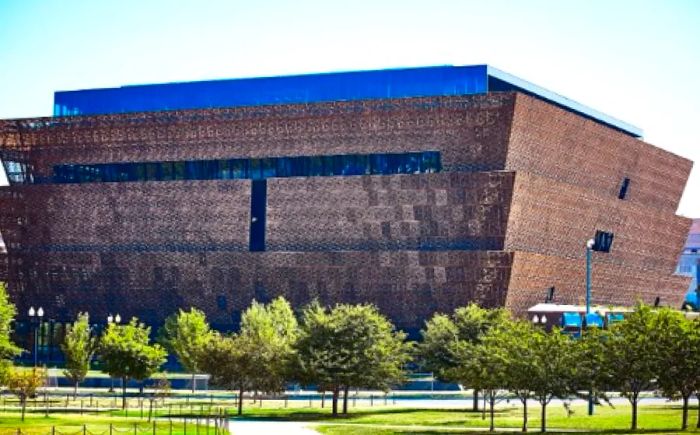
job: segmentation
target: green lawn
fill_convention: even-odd
[[[488,414],[486,420],[482,420],[481,415],[461,410],[432,410],[384,409],[369,413],[359,412],[342,421],[339,419],[330,424],[317,427],[320,432],[331,435],[372,434],[455,433],[474,433],[463,428],[488,428]],[[630,407],[626,405],[613,408],[600,406],[596,408],[596,416],[588,416],[584,405],[572,407],[573,413],[570,417],[563,407],[551,405],[548,409],[548,426],[554,434],[557,430],[587,433],[629,433],[630,421]],[[638,424],[640,433],[673,434],[679,433],[681,412],[679,407],[667,405],[661,406],[641,406]],[[496,428],[512,430],[520,428],[522,423],[522,410],[518,407],[509,407],[499,410],[496,419]],[[529,428],[533,431],[539,431],[540,420],[539,409],[531,409],[529,413]],[[700,432],[694,428],[697,420],[697,410],[693,409],[690,414],[689,423],[692,432]]]
[[[483,420],[481,414],[459,409],[421,409],[403,408],[398,405],[351,407],[348,417],[331,418],[329,401],[324,408],[309,406],[309,401],[289,401],[286,408],[284,401],[265,401],[261,407],[259,402],[245,401],[244,417],[248,419],[272,419],[313,422],[321,433],[333,435],[360,435],[472,433],[484,433],[488,427],[488,413]],[[18,410],[11,410],[14,403],[8,402],[7,410],[0,413],[0,434],[15,434],[18,428],[22,428],[22,433],[37,435],[49,434],[53,425],[62,434],[81,433],[84,423],[90,433],[97,434],[109,433],[109,423],[113,424],[114,433],[123,433],[128,430],[132,433],[135,423],[139,433],[152,433],[152,424],[141,418],[137,400],[132,398],[128,418],[122,410],[106,410],[86,412],[82,415],[75,411],[66,411],[55,407],[46,418],[41,405],[32,412],[28,412],[26,421],[21,423]],[[630,417],[630,406],[624,403],[614,408],[598,405],[595,416],[588,417],[584,403],[573,407],[571,416],[562,405],[549,405],[548,410],[548,426],[553,434],[559,431],[574,431],[578,433],[629,433]],[[669,434],[679,433],[681,410],[677,405],[642,405],[639,414],[639,433]],[[182,417],[188,417],[187,433],[197,433],[193,415],[198,413],[201,403],[206,413],[208,400],[203,397],[201,401],[189,401],[197,404],[191,408],[185,407],[180,415],[180,404],[186,402],[182,399],[170,399],[172,406],[155,410],[154,414],[162,419],[157,423],[156,434],[170,434],[170,423],[167,419],[169,409],[174,414],[172,434],[184,434]],[[500,405],[496,417],[496,427],[503,430],[518,431],[522,421],[522,409],[517,401]],[[529,426],[531,431],[538,431],[540,422],[539,407],[531,407],[529,414]],[[697,407],[692,407],[688,421],[692,432],[700,434],[700,430],[694,429],[697,419]],[[231,416],[235,415],[234,402],[215,402],[214,407],[223,406]],[[200,419],[200,433],[206,433],[204,419]],[[214,434],[213,425],[209,433]]]

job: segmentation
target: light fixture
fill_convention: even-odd
[[[536,324],[539,323],[539,317],[535,314],[532,319],[532,322]]]
[[[35,315],[35,310],[33,306],[31,306],[28,312],[28,314],[30,317],[34,317]]]

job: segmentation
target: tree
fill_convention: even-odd
[[[485,339],[478,343],[461,340],[457,341],[451,345],[450,350],[457,362],[456,366],[448,370],[449,377],[463,384],[472,386],[476,390],[483,391],[486,399],[489,403],[490,431],[495,431],[494,418],[494,411],[497,393],[506,383],[507,371],[507,360],[504,353],[499,351],[500,343],[496,340]]]
[[[149,345],[150,328],[138,322],[137,318],[132,318],[131,322],[123,325],[114,323],[110,323],[102,337],[99,348],[99,358],[102,363],[102,370],[112,377],[117,377],[122,379],[123,396],[122,407],[126,409],[126,387],[128,380],[133,379],[141,381],[151,376],[166,361],[167,353],[159,344]]]
[[[303,310],[300,338],[297,343],[297,378],[306,384],[312,383],[330,388],[332,392],[332,416],[338,416],[338,399],[343,391],[343,414],[347,413],[348,390],[352,387],[359,387],[387,389],[404,378],[404,365],[409,361],[410,344],[406,343],[404,333],[395,331],[391,322],[372,305],[337,305],[331,310],[322,307],[315,302]]]
[[[533,396],[539,403],[541,407],[541,431],[546,432],[546,408],[554,397],[563,399],[576,392],[575,384],[577,379],[577,360],[573,341],[568,335],[562,334],[556,327],[552,332],[548,333],[540,329],[534,330],[529,341],[530,355],[530,387]]]
[[[682,402],[682,430],[686,430],[688,426],[688,416],[689,400],[692,395],[700,390],[700,324],[697,320],[693,321],[688,320],[680,313],[663,307],[657,314],[655,331],[660,361],[657,383],[664,396],[672,400],[681,398]]]
[[[200,365],[201,354],[208,341],[212,339],[212,332],[210,327],[203,312],[195,308],[191,308],[190,311],[179,310],[179,312],[168,317],[165,321],[164,325],[159,332],[159,341],[171,354],[175,355],[180,363],[187,372],[191,373],[192,392],[195,393],[195,377],[197,372],[201,370]]]
[[[656,324],[656,315],[648,306],[639,304],[632,313],[628,313],[624,321],[612,326],[605,348],[605,359],[609,384],[620,392],[622,396],[627,398],[632,406],[631,430],[637,430],[638,405],[640,392],[653,388],[652,380],[658,375],[659,369],[658,359],[659,351],[656,340],[657,336],[654,331]]]
[[[587,391],[586,399],[599,404],[601,399],[610,404],[610,402],[605,392],[614,389],[610,382],[609,367],[605,357],[609,331],[594,327],[590,327],[583,330],[580,339],[575,341],[574,351],[577,359],[577,371],[575,383],[577,389],[583,390]]]
[[[297,322],[289,303],[281,297],[266,305],[255,302],[242,314],[240,333],[231,335],[216,334],[205,346],[201,361],[203,369],[212,376],[212,382],[225,388],[238,391],[238,414],[242,415],[243,395],[248,391],[278,392],[283,390],[290,373],[294,345],[297,337]]]
[[[242,315],[239,341],[243,341],[252,351],[251,357],[257,367],[252,382],[254,390],[272,393],[283,391],[290,374],[291,365],[293,360],[294,346],[298,336],[298,323],[289,303],[282,297],[278,297],[268,304],[261,304],[254,301],[248,309]]]
[[[494,352],[500,353],[505,365],[505,378],[504,385],[519,399],[523,406],[523,418],[522,431],[526,432],[528,428],[528,401],[533,395],[533,381],[535,367],[532,362],[535,357],[533,342],[534,337],[537,332],[531,323],[526,321],[509,321],[503,323],[498,328],[494,328],[484,337],[484,342],[489,343]]]
[[[212,383],[225,389],[233,390],[238,392],[238,415],[242,415],[244,393],[251,390],[255,384],[254,380],[257,375],[258,366],[253,356],[256,351],[252,343],[247,338],[236,335],[224,335],[215,332],[213,338],[206,343],[201,361],[201,366],[203,370],[210,374]]]
[[[16,346],[11,340],[12,326],[16,313],[16,308],[10,301],[4,283],[0,282],[0,365],[7,366],[7,364],[3,364],[1,360],[8,360],[13,358],[21,353],[21,349]]]
[[[84,380],[89,370],[91,360],[97,347],[97,339],[92,335],[89,323],[89,317],[87,313],[80,313],[74,323],[68,326],[64,340],[61,346],[63,352],[66,360],[66,368],[63,374],[74,383],[74,396],[77,394],[79,383]]]
[[[474,344],[479,342],[484,335],[493,327],[500,324],[510,317],[504,309],[486,309],[472,303],[464,307],[457,308],[451,317],[443,314],[436,314],[426,323],[426,327],[421,332],[423,339],[419,345],[418,350],[419,359],[424,369],[432,371],[440,379],[450,382],[456,382],[449,375],[458,364],[449,351],[450,346],[454,346],[456,342],[461,341]],[[474,389],[473,410],[478,412],[478,394],[479,390],[472,385],[468,385]]]
[[[45,369],[38,368],[26,369],[13,368],[9,373],[7,379],[7,387],[12,393],[18,397],[21,407],[21,420],[24,422],[27,399],[35,396],[38,389],[46,383],[46,373]]]

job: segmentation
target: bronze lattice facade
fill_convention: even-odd
[[[673,273],[691,221],[675,215],[692,163],[588,117],[522,92],[490,92],[473,95],[271,105],[0,121],[2,159],[21,163],[31,180],[0,188],[0,231],[7,247],[5,278],[20,313],[40,304],[51,318],[64,322],[84,310],[99,320],[115,312],[157,324],[180,307],[199,307],[221,328],[235,328],[241,311],[254,299],[266,300],[282,294],[298,307],[316,298],[323,303],[373,302],[402,328],[416,329],[435,311],[447,312],[473,301],[488,306],[504,306],[519,314],[544,299],[547,289],[554,286],[556,303],[582,303],[585,293],[585,242],[599,231],[615,235],[610,252],[594,252],[592,290],[594,304],[629,305],[638,299],[680,307],[689,280]],[[439,154],[439,166],[430,170],[403,170],[387,175],[330,173],[323,176],[276,176],[264,177],[263,198],[254,199],[258,180],[230,175],[212,179],[148,178],[149,166],[129,180],[103,179],[101,164],[245,159],[252,166],[260,159],[326,156],[388,156],[425,152]],[[82,182],[57,182],[56,175],[67,166],[99,174]],[[261,225],[262,239],[254,243],[253,225]]]

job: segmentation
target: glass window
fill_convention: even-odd
[[[243,179],[248,178],[248,164],[247,160],[239,159],[230,160],[231,171],[232,173],[232,178],[237,179]]]
[[[421,155],[417,153],[410,153],[405,155],[402,168],[401,173],[410,174],[416,174],[421,172]]]
[[[388,174],[388,160],[384,154],[374,154],[370,156],[371,173],[375,175]]]
[[[165,181],[174,180],[173,163],[171,162],[163,162],[161,165],[161,180]]]
[[[275,177],[308,176],[346,176],[370,174],[381,175],[400,173],[405,174],[412,174],[424,172],[437,172],[441,171],[440,153],[435,151],[428,152],[379,154],[283,157],[257,159],[235,159],[164,162],[118,163],[87,165],[56,165],[53,169],[53,180],[58,183],[116,181],[207,180],[223,179],[253,179],[258,180]],[[16,162],[6,162],[10,168],[19,172],[7,173],[14,177],[22,176],[27,169],[24,164]],[[625,189],[629,181],[622,181]]]
[[[308,163],[308,170],[304,173],[310,176],[319,176],[324,175],[324,168],[323,161],[322,157],[318,156],[313,156],[309,157],[303,157],[300,159],[305,159]]]
[[[263,179],[267,178],[276,177],[276,165],[275,160],[277,159],[271,158],[267,158],[265,159],[261,159],[261,163],[262,177]]]
[[[438,152],[434,152],[424,152],[422,157],[422,166],[423,172],[429,173],[438,172],[441,170],[440,155]]]
[[[249,162],[249,178],[254,179],[262,179],[261,172],[261,164],[260,159],[250,159]]]
[[[159,163],[147,163],[146,165],[145,163],[146,169],[146,180],[151,181],[155,181],[160,179],[159,174]]]
[[[139,164],[134,164],[136,171],[136,181],[146,181],[146,165],[141,163],[137,163]]]
[[[291,163],[291,159],[284,157],[274,159],[276,164],[276,177],[289,177],[293,176]]]
[[[228,160],[218,160],[217,162],[216,160],[217,168],[217,179],[229,179],[231,178],[231,174],[229,162]]]

